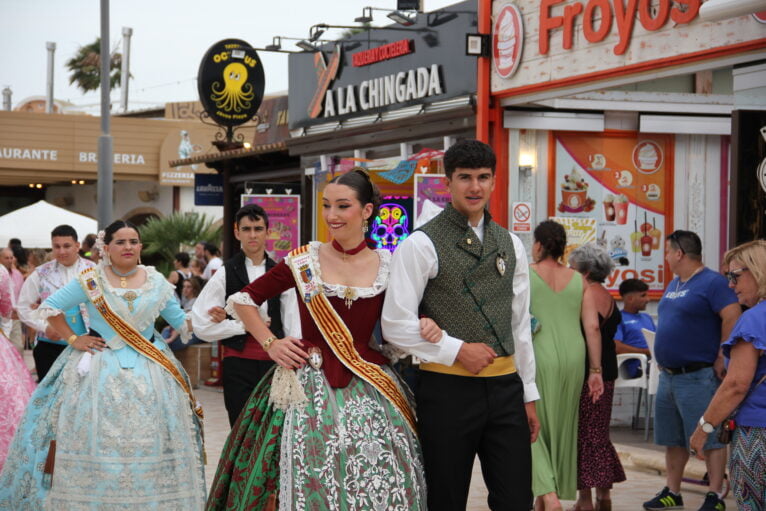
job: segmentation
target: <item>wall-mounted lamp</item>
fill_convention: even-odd
[[[373,20],[373,11],[381,11],[388,12],[387,17],[399,24],[406,26],[410,26],[415,23],[417,16],[417,9],[410,9],[398,8],[395,10],[368,6],[363,8],[363,15],[354,19],[354,21],[358,23],[371,23]]]
[[[490,55],[490,35],[484,34],[466,34],[466,56],[489,57]]]
[[[412,26],[416,22],[417,14],[398,10],[388,13],[387,17],[397,23],[404,26]]]
[[[518,168],[521,175],[530,176],[534,167],[534,157],[532,153],[521,153],[519,159],[519,164]]]
[[[307,40],[301,40],[296,43],[296,47],[297,46],[303,50],[309,52],[315,52],[319,51],[319,48]]]
[[[355,22],[360,23],[370,23],[373,21],[373,17],[372,12],[373,8],[371,7],[364,7],[363,10],[363,15],[354,19]]]
[[[282,37],[280,36],[274,36],[272,40],[272,44],[266,45],[264,49],[268,50],[269,51],[277,51],[281,50],[281,43]]]
[[[764,6],[763,0],[707,0],[699,9],[699,15],[702,20],[707,21],[717,21],[755,13],[763,10]]]

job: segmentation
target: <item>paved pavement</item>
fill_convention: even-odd
[[[627,481],[616,485],[612,493],[613,511],[641,511],[642,503],[650,498],[664,486],[664,455],[661,448],[643,440],[643,431],[634,431],[627,428],[612,428],[612,439],[626,469]],[[194,391],[196,396],[205,409],[205,434],[207,458],[206,479],[209,488],[214,476],[220,454],[230,429],[223,402],[223,395],[221,389],[202,386]],[[467,511],[489,511],[486,503],[487,491],[482,479],[480,468],[477,460],[474,469]],[[704,499],[705,487],[684,483],[682,490],[687,510],[697,510]],[[700,478],[704,471],[704,463],[693,459],[687,469],[687,475]],[[725,501],[729,510],[737,509],[733,499],[730,494]],[[26,351],[24,357],[29,367],[33,369],[31,351]],[[564,509],[572,506],[573,502],[564,501]]]
[[[643,431],[633,431],[628,428],[620,428],[613,431],[615,445],[626,469],[627,481],[616,485],[612,493],[614,511],[637,511],[642,509],[642,503],[649,499],[665,485],[664,478],[661,474],[664,464],[664,455],[661,449],[643,440]],[[223,404],[223,396],[218,388],[201,387],[195,391],[198,399],[203,403],[206,417],[205,421],[206,443],[208,462],[206,469],[206,477],[209,485],[214,475],[218,459],[229,430],[228,420]],[[488,511],[486,490],[478,462],[474,466],[473,475],[467,511]],[[688,511],[698,509],[704,499],[705,487],[691,484],[684,484],[682,491]],[[692,460],[688,473],[700,478],[704,471],[704,463],[697,460]],[[733,511],[736,507],[731,494],[726,500],[728,509]],[[572,506],[573,502],[564,501],[564,509]]]

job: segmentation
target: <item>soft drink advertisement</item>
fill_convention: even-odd
[[[275,261],[280,261],[292,250],[298,247],[300,243],[300,195],[250,195],[242,194],[241,199],[241,205],[258,204],[265,210],[269,218],[269,226],[266,243],[266,250]]]
[[[671,230],[672,208],[672,177],[673,135],[634,133],[608,133],[604,134],[563,132],[554,134],[555,146],[555,162],[549,194],[551,216],[595,219],[597,226],[597,243],[606,249],[616,264],[616,268],[604,284],[611,291],[616,292],[623,279],[638,278],[648,283],[651,296],[660,296],[667,280],[664,256],[664,239]]]

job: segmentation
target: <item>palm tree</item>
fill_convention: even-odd
[[[80,47],[76,55],[66,62],[67,68],[71,71],[69,83],[74,84],[84,92],[96,90],[100,87],[100,38],[97,38],[93,43]],[[112,52],[110,59],[110,90],[120,84],[121,78],[121,61],[122,57],[120,53]]]
[[[222,236],[221,226],[213,226],[213,220],[203,214],[176,212],[163,218],[151,218],[144,225],[139,227],[143,248],[143,254],[158,256],[157,270],[164,274],[168,274],[173,268],[173,261],[176,253],[182,250],[188,250],[200,241],[210,242],[217,245],[221,242]]]

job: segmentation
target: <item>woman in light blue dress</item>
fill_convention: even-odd
[[[200,411],[192,397],[187,376],[153,325],[159,315],[184,336],[189,334],[185,316],[174,296],[174,289],[154,268],[138,265],[141,245],[136,227],[120,220],[105,229],[105,260],[96,268],[85,273],[45,300],[37,310],[70,344],[35,391],[13,441],[0,478],[0,510],[139,510],[186,511],[202,509],[205,499]],[[81,303],[86,307],[92,335],[74,336],[61,312]]]

